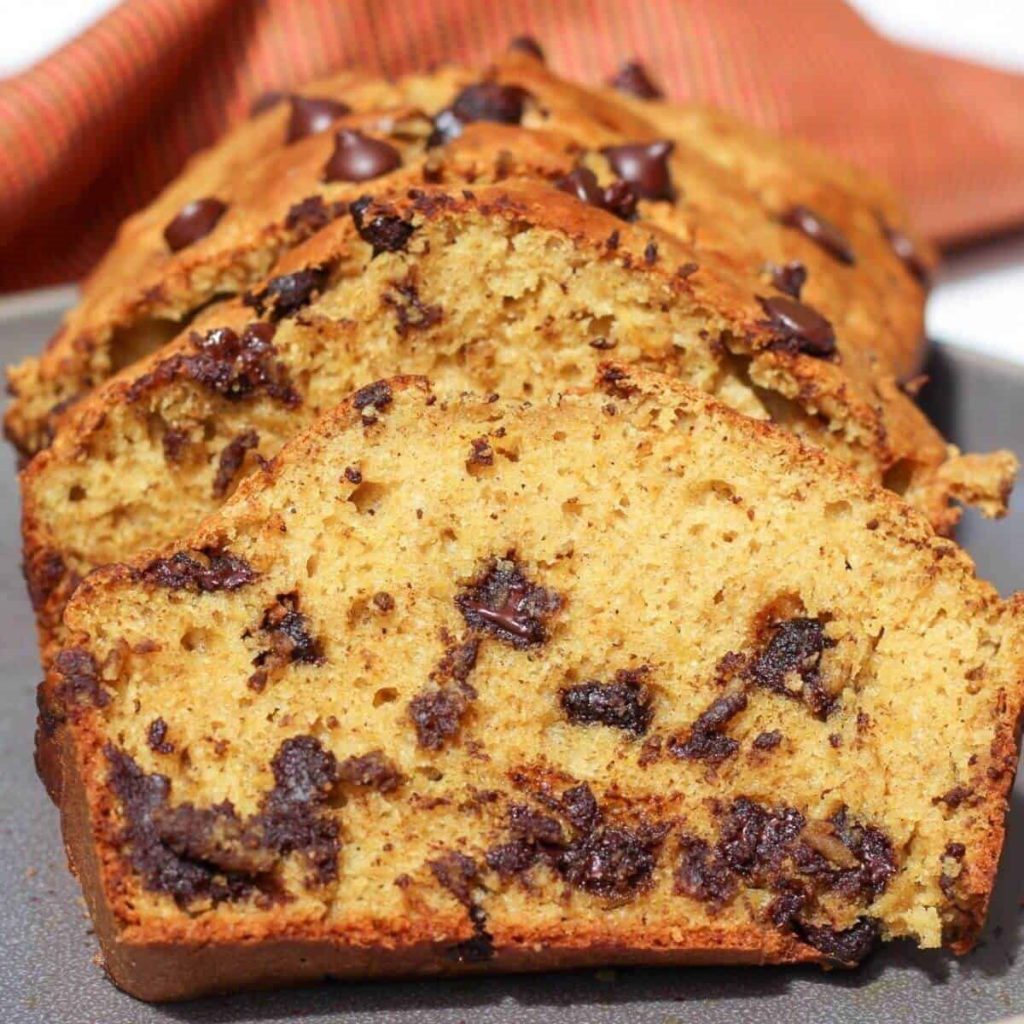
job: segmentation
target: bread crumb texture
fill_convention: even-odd
[[[1016,754],[1022,671],[1021,609],[975,579],[969,559],[901,501],[776,428],[737,415],[704,394],[656,374],[610,365],[597,385],[534,401],[437,396],[423,380],[402,378],[365,387],[249,477],[186,541],[94,573],[80,585],[66,612],[69,636],[50,673],[49,725],[62,736],[65,775],[78,779],[87,826],[65,827],[86,884],[115,979],[157,999],[217,985],[201,977],[149,988],[123,966],[125,951],[179,943],[230,954],[267,939],[318,944],[340,962],[344,950],[374,950],[377,966],[421,970],[530,964],[531,951],[551,950],[548,963],[665,961],[859,961],[880,937],[967,949],[977,935],[992,885]],[[626,347],[650,333],[635,296],[618,294]],[[466,231],[458,244],[482,247],[465,265],[487,266],[494,237]],[[583,346],[599,331],[571,320],[562,325]],[[596,269],[580,267],[574,276],[602,295]],[[499,347],[486,360],[498,377],[510,370]],[[193,471],[196,491],[209,491],[209,466]],[[521,289],[557,287],[524,272]],[[453,308],[439,281],[429,303]],[[526,318],[524,340],[544,327]],[[305,976],[295,964],[275,980]],[[515,244],[504,248],[514,275]]]

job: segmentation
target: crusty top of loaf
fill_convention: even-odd
[[[425,380],[401,379],[370,384],[297,438],[184,541],[85,579],[66,611],[73,638],[54,666],[52,719],[67,721],[65,767],[85,784],[102,892],[122,942],[246,942],[282,936],[392,948],[446,941],[462,959],[539,942],[617,948],[759,948],[767,959],[857,959],[877,932],[966,948],[977,934],[992,885],[1014,765],[1022,683],[1020,598],[1002,603],[964,555],[900,500],[777,428],[737,415],[703,393],[660,375],[607,365],[598,386],[531,403],[434,396]]]
[[[610,145],[669,137],[676,145],[673,173],[678,193],[675,204],[642,202],[643,217],[679,217],[700,255],[705,246],[735,251],[743,272],[761,287],[765,264],[799,261],[808,268],[807,299],[835,322],[849,347],[881,359],[885,372],[907,377],[917,366],[922,334],[923,287],[893,249],[886,232],[906,230],[897,204],[881,190],[800,147],[774,143],[724,117],[713,122],[697,111],[615,97],[565,82],[532,58],[511,54],[484,72],[449,67],[388,83],[350,72],[307,87],[304,95],[340,99],[354,112],[338,119],[334,127],[378,131],[397,142],[408,165],[380,183],[392,188],[422,180],[416,155],[431,129],[427,119],[449,104],[462,88],[485,79],[528,90],[521,123],[525,129],[560,133],[572,140],[575,155]],[[180,177],[147,208],[125,222],[111,251],[86,284],[83,297],[39,361],[31,360],[9,373],[17,397],[5,420],[8,434],[28,455],[46,443],[67,404],[154,345],[213,298],[240,292],[256,281],[301,234],[286,224],[290,207],[315,193],[332,202],[354,196],[351,185],[324,182],[322,173],[335,141],[331,130],[284,145],[291,110],[285,101],[238,126],[217,146],[193,159]],[[213,195],[228,206],[212,231],[176,252],[169,251],[163,231],[188,202]],[[805,207],[832,224],[851,249],[855,263],[847,265],[795,228],[778,226],[793,207]],[[570,151],[559,168],[518,168],[517,174],[561,174],[576,156]],[[914,270],[925,273],[933,257],[919,245]],[[519,142],[514,133],[501,141],[514,158]]]

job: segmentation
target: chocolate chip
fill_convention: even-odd
[[[515,125],[521,122],[526,102],[531,96],[526,90],[516,85],[499,83],[492,81],[485,81],[465,87],[457,96],[450,107],[458,120],[464,124],[481,121]]]
[[[383,141],[369,137],[357,131],[345,129],[337,133],[333,152],[325,166],[323,180],[327,182],[342,181],[359,182],[378,178],[400,167],[402,163],[401,154],[396,148]]]
[[[419,746],[431,750],[440,750],[446,742],[459,732],[462,718],[468,709],[473,696],[463,690],[445,687],[425,690],[411,699],[409,706],[409,715],[415,729]]]
[[[512,557],[493,559],[485,571],[463,591],[456,595],[455,602],[470,627],[482,630],[517,648],[525,648],[541,644],[547,640],[546,620],[559,611],[563,603],[561,596],[529,581]]]
[[[799,300],[802,290],[807,278],[807,270],[803,263],[796,261],[790,261],[783,265],[769,264],[768,268],[771,275],[773,287],[794,299]]]
[[[187,552],[179,552],[167,558],[158,558],[149,563],[137,574],[142,581],[175,590],[184,589],[204,593],[220,591],[233,591],[254,581],[258,575],[245,560],[228,552],[211,548],[205,548],[200,552],[203,562]]]
[[[683,741],[674,739],[669,742],[668,749],[673,756],[680,759],[703,760],[713,764],[719,763],[735,753],[739,745],[738,741],[723,734],[725,728],[732,719],[746,708],[748,701],[745,692],[737,691],[719,697],[703,712],[698,716],[691,727],[689,736]]]
[[[234,481],[244,461],[247,452],[259,446],[259,436],[255,430],[248,429],[235,437],[226,445],[219,456],[218,465],[212,487],[212,493],[215,498],[223,498]]]
[[[381,211],[367,221],[365,214],[372,202],[372,198],[365,195],[351,204],[350,211],[356,229],[361,238],[372,246],[372,253],[374,257],[384,252],[398,252],[404,249],[414,230],[414,224],[392,213]]]
[[[340,782],[376,790],[381,793],[390,793],[399,788],[404,781],[404,777],[393,761],[380,750],[375,750],[360,756],[351,756],[340,762],[338,769],[338,778]]]
[[[769,750],[774,749],[779,746],[783,738],[782,732],[778,730],[761,732],[753,741],[753,747],[758,750]]]
[[[372,598],[372,602],[377,609],[382,612],[388,612],[394,609],[395,605],[395,600],[392,595],[383,591],[381,591],[374,594]]]
[[[757,685],[776,693],[795,699],[803,699],[818,718],[824,720],[837,706],[837,700],[825,692],[820,676],[821,663],[824,651],[836,646],[836,641],[825,634],[822,622],[816,618],[794,618],[773,623],[770,627],[768,641],[749,667],[749,678]],[[794,675],[799,679],[801,690],[790,689],[786,678]]]
[[[631,184],[641,198],[656,200],[662,199],[671,200],[675,197],[668,160],[675,144],[667,139],[649,143],[637,143],[605,148],[600,151],[607,158],[612,169],[620,178]]]
[[[387,381],[380,380],[356,390],[352,398],[352,403],[356,410],[362,411],[371,406],[378,410],[382,409],[390,405],[393,399],[393,392]]]
[[[461,903],[467,906],[472,903],[472,891],[478,880],[479,870],[475,861],[470,857],[458,851],[446,851],[441,857],[428,861],[428,866],[440,885],[452,894]]]
[[[443,315],[440,305],[425,304],[420,297],[415,278],[410,270],[404,279],[392,283],[382,296],[383,302],[394,310],[397,318],[397,330],[400,337],[405,337],[414,330],[425,330],[441,322]]]
[[[644,252],[644,261],[647,266],[652,266],[657,262],[658,256],[658,245],[652,240],[647,243]]]
[[[494,451],[486,437],[480,437],[472,440],[470,451],[467,461],[467,468],[492,466],[494,463]]]
[[[837,260],[850,266],[855,263],[855,257],[850,243],[838,227],[816,212],[801,204],[796,204],[783,213],[780,219],[784,225],[797,229],[814,241]]]
[[[81,706],[87,702],[97,708],[106,707],[110,702],[110,696],[101,684],[99,668],[93,655],[83,647],[69,647],[60,651],[54,660],[54,669],[62,678],[55,694],[65,711]]]
[[[255,309],[258,315],[263,316],[269,307],[271,323],[291,317],[305,306],[317,295],[323,291],[329,276],[329,266],[314,266],[272,278],[263,286],[243,294],[243,303]]]
[[[509,49],[514,51],[526,53],[543,63],[545,59],[544,51],[536,39],[527,35],[522,35],[514,38],[509,44]]]
[[[350,108],[344,103],[328,98],[293,96],[289,99],[291,103],[291,112],[287,128],[286,141],[289,144],[311,135],[322,133],[328,130],[336,119],[350,112]]]
[[[850,966],[858,964],[872,951],[878,939],[879,933],[878,922],[873,918],[862,917],[849,929],[838,931],[826,925],[817,926],[806,924],[798,925],[798,932],[803,940],[836,962]]]
[[[695,836],[685,834],[680,836],[677,863],[674,873],[674,887],[676,892],[718,907],[729,901],[736,892],[737,886],[735,877],[718,851],[713,851],[707,842]]]
[[[881,225],[883,232],[896,256],[902,261],[907,269],[920,284],[926,288],[930,285],[930,270],[922,255],[913,240],[907,235],[882,220]]]
[[[828,358],[836,353],[836,339],[832,323],[812,307],[785,296],[757,297],[758,301],[769,318],[768,325],[777,339],[771,343],[771,348],[796,353],[801,353],[819,358]]]
[[[33,610],[38,613],[43,612],[51,596],[55,593],[67,574],[67,567],[63,558],[58,552],[49,549],[36,553],[24,563],[23,570]]]
[[[272,342],[275,326],[267,322],[250,323],[240,334],[230,328],[217,328],[201,336],[193,331],[190,340],[193,353],[180,352],[158,363],[156,368],[133,381],[127,392],[128,401],[133,402],[152,389],[181,378],[188,379],[230,401],[243,400],[260,391],[289,408],[294,408],[301,404],[301,397],[292,385],[284,364],[275,358],[277,351]]]
[[[584,202],[609,212],[625,220],[631,220],[635,216],[637,199],[637,194],[632,185],[625,181],[617,181],[603,189],[599,186],[596,176],[590,169],[581,165],[574,168],[569,174],[555,181],[555,187],[576,197]]]
[[[447,143],[461,135],[464,125],[479,121],[509,124],[520,124],[526,103],[531,95],[524,89],[515,85],[505,85],[492,81],[483,81],[465,87],[456,97],[451,106],[439,112],[434,119],[434,129],[427,143],[428,147]]]
[[[162,717],[158,717],[149,723],[146,737],[148,746],[156,753],[168,754],[174,751],[174,744],[166,740],[168,728],[166,721]]]
[[[605,683],[593,680],[562,688],[559,692],[560,703],[569,721],[574,724],[601,724],[628,732],[635,736],[646,734],[653,716],[652,695],[645,682],[649,671],[647,665],[638,669],[617,671],[613,682]]]
[[[275,603],[265,610],[259,626],[260,631],[270,639],[270,648],[259,653],[252,663],[260,668],[289,663],[322,664],[324,660],[322,644],[310,631],[308,619],[299,609],[299,595],[294,592],[277,595]]]
[[[621,826],[603,826],[573,840],[557,862],[557,869],[571,886],[596,895],[615,900],[629,899],[648,886],[657,862],[657,853],[669,829],[665,824],[653,825],[645,823],[636,828]]]
[[[301,238],[306,238],[320,230],[347,210],[347,204],[343,203],[326,204],[320,195],[312,195],[292,205],[285,218],[285,227],[289,230],[296,231]]]
[[[357,485],[362,482],[363,479],[362,474],[359,468],[354,466],[348,466],[344,471],[344,478],[350,483]]]
[[[227,204],[214,197],[205,197],[188,202],[165,228],[163,234],[167,245],[172,252],[176,252],[194,243],[211,233],[227,209]]]
[[[623,64],[614,77],[609,80],[609,85],[621,92],[642,99],[660,99],[664,95],[661,89],[652,81],[643,65],[635,61],[630,61]]]
[[[561,809],[575,829],[585,832],[595,828],[603,821],[603,816],[595,796],[587,784],[582,783],[565,791],[561,796],[560,805]]]

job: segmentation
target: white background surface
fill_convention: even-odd
[[[931,297],[928,313],[929,333],[935,337],[1024,363],[1024,232],[1017,238],[988,245],[948,259]],[[991,64],[1024,73],[1024,0],[853,0],[853,5],[886,34],[908,43]],[[115,3],[111,0],[0,0],[0,76],[16,73],[69,39]],[[750,0],[720,0],[724,2],[754,2]]]

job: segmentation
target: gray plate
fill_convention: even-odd
[[[980,948],[963,960],[898,945],[884,949],[856,972],[827,974],[807,969],[637,969],[465,980],[337,984],[150,1008],[115,990],[94,962],[96,949],[78,890],[65,868],[55,814],[32,769],[33,689],[38,673],[32,621],[18,568],[17,505],[13,463],[6,449],[0,457],[0,850],[0,1023],[5,1024],[137,1024],[141,1022],[233,1022],[334,1021],[409,1024],[529,1024],[562,1020],[574,1024],[767,1021],[776,1022],[989,1022],[1024,1009],[1024,963],[1016,963],[1023,936],[1019,904],[1024,886],[1024,787],[1017,788],[1008,841],[991,914]],[[981,450],[1006,445],[1024,453],[1024,370],[944,346],[933,354],[930,412],[961,447]],[[994,525],[970,515],[960,536],[978,560],[979,570],[1007,593],[1024,582],[1024,503],[1018,495],[1016,516]],[[56,316],[51,308],[9,311],[1,333],[6,360],[35,348],[48,335]]]

